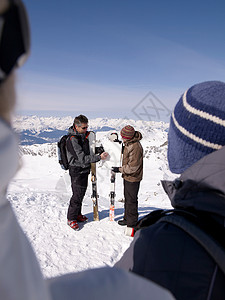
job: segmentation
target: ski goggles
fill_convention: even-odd
[[[25,8],[21,0],[9,0],[9,7],[4,13],[0,14],[0,83],[7,78],[10,73],[15,67],[19,67],[23,65],[29,55],[30,49],[30,34],[28,18]]]

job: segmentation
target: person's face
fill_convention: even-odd
[[[86,123],[81,123],[81,125],[80,126],[76,125],[75,126],[75,127],[77,131],[77,132],[83,134],[81,133],[86,133],[88,128],[88,124]]]

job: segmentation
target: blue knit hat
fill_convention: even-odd
[[[170,170],[174,173],[180,174],[181,173],[204,156],[220,148],[225,145],[225,83],[217,81],[208,81],[193,86],[183,94],[176,105],[171,117],[168,138],[168,159]]]

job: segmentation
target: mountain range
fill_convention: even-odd
[[[20,145],[24,146],[25,145],[41,144],[50,143],[56,143],[60,138],[62,136],[66,134],[68,129],[73,123],[73,118],[69,116],[67,117],[49,117],[27,116],[16,116],[13,121],[13,126],[16,132],[18,133],[20,141]],[[168,130],[168,124],[163,122],[146,121],[140,120],[137,121],[129,119],[117,119],[99,118],[89,120],[89,130],[97,132],[104,132],[114,130],[119,131],[126,125],[132,125],[135,129],[140,131],[144,135],[152,135],[156,131],[161,130],[167,132]]]

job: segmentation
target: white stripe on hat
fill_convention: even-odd
[[[193,107],[188,103],[187,104],[187,99],[186,97],[188,90],[183,94],[182,101],[183,99],[183,106],[190,112],[201,117],[211,121],[215,123],[225,127],[225,120],[219,118],[201,110],[199,110]]]
[[[193,134],[188,131],[178,123],[175,117],[174,113],[172,113],[172,117],[175,125],[180,132],[192,140],[198,143],[199,143],[204,146],[217,150],[223,147],[222,146],[222,145],[215,144],[202,139]]]

